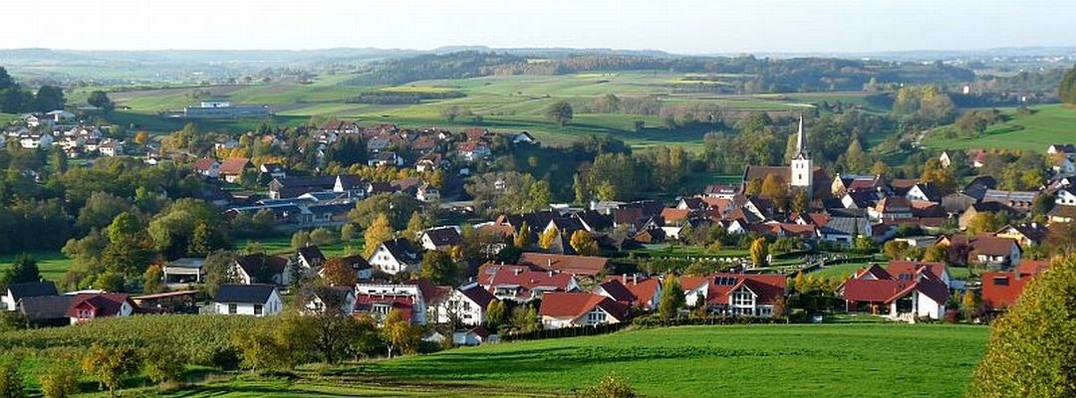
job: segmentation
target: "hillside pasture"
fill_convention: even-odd
[[[1026,116],[1019,116],[1014,109],[1005,109],[1002,114],[1010,120],[989,127],[981,136],[970,138],[946,138],[947,132],[957,129],[953,124],[929,131],[923,145],[937,150],[950,149],[1008,149],[1036,151],[1044,154],[1050,144],[1061,144],[1076,143],[1076,108],[1065,105],[1047,105],[1032,108],[1033,114]]]

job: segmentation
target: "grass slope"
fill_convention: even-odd
[[[624,376],[645,396],[708,396],[720,391],[721,396],[744,397],[769,396],[796,397],[948,397],[962,395],[984,350],[988,329],[970,326],[851,324],[847,325],[762,325],[719,327],[686,327],[637,331],[601,336],[504,344],[454,350],[432,355],[408,357],[353,369],[360,375],[413,383],[453,383],[523,387],[543,391],[568,391],[589,385],[611,371]]]
[[[1028,116],[1017,116],[1014,110],[1006,110],[1003,114],[1011,119],[989,127],[983,135],[973,138],[959,138],[951,139],[945,138],[945,131],[956,128],[953,126],[946,126],[930,132],[925,141],[926,146],[938,149],[951,149],[988,148],[1030,150],[1045,154],[1047,147],[1052,144],[1076,143],[1076,108],[1065,105],[1047,105],[1033,108],[1035,112]]]

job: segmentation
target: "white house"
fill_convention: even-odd
[[[361,282],[355,285],[356,300],[355,313],[368,313],[376,318],[384,317],[393,308],[402,310],[410,316],[412,324],[423,325],[428,322],[430,303],[434,301],[437,288],[425,280],[415,280],[399,283]]]
[[[494,343],[498,341],[498,335],[492,333],[483,326],[480,325],[465,331],[458,331],[453,333],[453,344],[461,346],[476,346],[487,342]]]
[[[281,286],[288,286],[291,282],[290,261],[285,258],[274,256],[267,256],[263,252],[237,257],[233,269],[233,274],[241,284],[248,284],[271,283]]]
[[[479,325],[485,322],[485,314],[490,302],[494,301],[495,297],[487,290],[475,283],[471,283],[452,290],[447,296],[439,300],[434,306],[433,311],[436,315],[434,318],[437,323],[449,323],[456,320],[466,325]]]
[[[214,299],[214,308],[217,314],[238,315],[269,316],[279,314],[283,309],[284,304],[275,286],[264,284],[241,285],[237,284],[226,284],[220,286],[217,295]]]
[[[1066,187],[1068,188],[1059,189],[1056,194],[1055,202],[1057,205],[1076,206],[1076,187]]]
[[[572,292],[549,292],[544,295],[539,311],[543,326],[547,329],[554,329],[619,323],[627,320],[627,312],[625,306],[614,301],[611,298],[592,293]]]
[[[356,296],[352,286],[327,286],[307,289],[299,293],[304,301],[303,312],[309,314],[321,314],[330,311],[337,311],[344,315],[351,315],[353,311],[356,301]]]
[[[382,242],[371,256],[367,260],[370,265],[379,269],[383,272],[393,275],[405,271],[418,271],[420,261],[420,257],[418,251],[407,239],[401,238],[397,238],[388,241]]]
[[[90,293],[86,294],[81,293],[74,294],[66,313],[71,325],[88,322],[98,318],[113,317],[125,317],[130,316],[134,313],[135,305],[126,293]]]

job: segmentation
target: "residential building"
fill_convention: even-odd
[[[220,286],[217,295],[213,300],[215,312],[219,314],[234,315],[271,316],[281,313],[284,305],[276,286],[267,284],[225,284]]]
[[[589,326],[604,324],[615,324],[628,320],[627,307],[607,297],[592,293],[578,292],[549,292],[543,296],[542,302],[538,312],[542,319],[543,326],[548,329]]]

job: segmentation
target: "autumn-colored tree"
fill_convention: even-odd
[[[1076,292],[1076,256],[1053,263],[1049,271],[1035,277],[1024,289],[1020,297],[1010,309],[993,324],[986,353],[977,368],[969,396],[988,398],[1015,397],[1076,397],[1076,367],[1071,366],[1076,362],[1076,345],[1071,344],[1076,333],[1076,313],[1071,310]]]
[[[951,192],[955,187],[955,177],[950,169],[944,168],[941,164],[940,160],[934,156],[927,160],[922,169],[922,173],[919,181],[923,183],[933,183],[940,189],[945,192]]]
[[[791,208],[793,211],[802,213],[808,211],[810,206],[810,201],[808,196],[806,190],[802,189],[798,189],[794,192],[791,203]]]
[[[358,280],[357,271],[341,258],[330,258],[325,261],[322,272],[323,278],[328,285],[333,286],[353,286]]]
[[[486,312],[486,324],[491,331],[496,332],[498,328],[507,322],[507,312],[505,304],[501,300],[494,299],[487,305]]]
[[[763,237],[758,237],[750,244],[749,252],[752,262],[755,267],[765,267],[768,263],[769,247],[768,241]]]
[[[149,140],[149,136],[147,132],[145,131],[139,131],[134,135],[133,140],[134,142],[139,145],[145,145]]]
[[[167,289],[163,284],[164,280],[163,267],[159,264],[154,264],[147,268],[144,274],[144,285],[143,289],[144,293],[149,294],[159,293]]]
[[[576,230],[571,236],[569,242],[572,248],[575,250],[576,254],[586,256],[595,256],[601,253],[597,241],[593,239],[587,231],[583,230]]]
[[[634,398],[639,396],[626,380],[615,374],[610,374],[605,376],[599,381],[597,385],[592,386],[585,389],[577,396],[580,398]]]
[[[523,221],[520,226],[519,230],[513,238],[513,242],[514,246],[521,249],[525,249],[533,244],[532,238],[532,234],[531,229],[527,221]]]
[[[383,213],[378,215],[364,233],[364,257],[368,258],[372,256],[380,244],[393,238],[394,232],[387,216]]]
[[[421,329],[412,325],[411,320],[406,317],[403,312],[398,309],[391,309],[385,318],[381,332],[381,336],[386,346],[387,352],[387,356],[391,359],[396,352],[409,354],[417,352],[418,344],[421,337]]]
[[[946,260],[948,256],[947,251],[947,246],[943,245],[933,245],[927,247],[924,253],[923,257],[923,261],[938,262],[942,262]]]
[[[548,228],[540,234],[538,243],[541,248],[547,250],[551,248],[555,243],[559,236],[559,231],[555,228]]]
[[[421,233],[427,227],[425,219],[420,212],[414,211],[411,215],[404,233],[404,237],[413,242],[417,242]]]
[[[83,372],[98,381],[100,385],[107,388],[110,396],[114,396],[123,379],[137,370],[138,364],[137,352],[133,348],[122,346],[110,347],[95,341],[86,353],[81,362]]]
[[[883,253],[891,259],[898,260],[903,258],[905,253],[910,247],[909,243],[905,241],[892,240],[887,242],[883,245]]]

